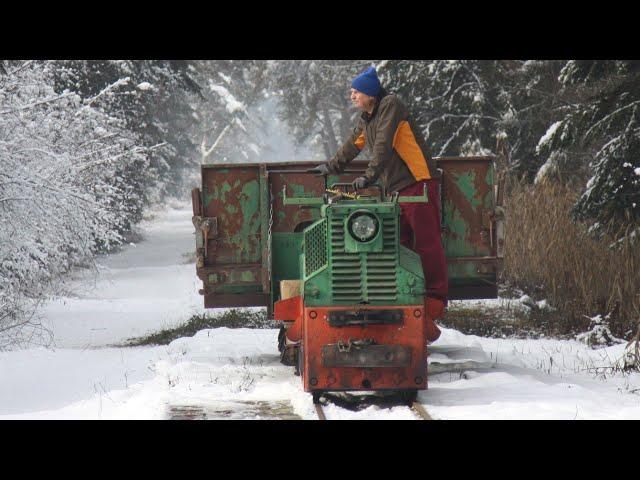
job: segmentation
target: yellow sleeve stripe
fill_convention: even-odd
[[[393,141],[393,147],[407,165],[412,174],[417,181],[431,178],[426,159],[423,154],[407,121],[401,121],[395,133]]]

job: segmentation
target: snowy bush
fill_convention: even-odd
[[[77,93],[85,101],[90,101],[93,108],[117,121],[130,138],[134,138],[136,144],[151,149],[146,156],[147,163],[144,168],[132,168],[121,173],[122,182],[135,186],[137,191],[144,190],[149,202],[162,201],[168,195],[179,195],[186,190],[181,181],[183,173],[197,164],[195,142],[191,129],[200,122],[196,114],[198,107],[200,86],[192,80],[190,72],[191,63],[183,60],[60,60],[55,62],[53,73],[56,92],[70,90]]]
[[[598,228],[592,230],[597,233],[607,230],[617,234],[621,230],[629,230],[629,226],[640,225],[640,177],[634,173],[633,165],[628,162],[629,159],[637,159],[640,152],[640,127],[638,127],[634,108],[634,115],[629,122],[629,128],[612,139],[598,151],[593,167],[593,175],[587,183],[586,189],[574,208],[577,219],[597,221]]]
[[[0,346],[31,340],[39,327],[37,321],[28,320],[37,303],[58,289],[60,279],[72,266],[90,260],[97,249],[109,249],[122,242],[121,232],[125,231],[130,217],[126,210],[141,200],[138,192],[122,179],[127,169],[144,169],[147,163],[145,149],[138,147],[119,121],[94,108],[93,104],[112,89],[107,89],[90,99],[84,99],[68,90],[56,94],[53,84],[53,62],[19,61],[5,63],[5,74],[0,75],[0,225],[0,335]]]
[[[579,180],[582,194],[574,208],[575,218],[596,226],[591,231],[596,234],[607,233],[621,237],[626,235],[630,227],[640,224],[640,178],[634,172],[640,152],[640,128],[638,123],[640,115],[640,62],[607,60],[573,60],[565,61],[557,80],[562,87],[556,96],[557,101],[552,110],[557,119],[540,139],[535,152],[540,155],[563,160],[555,164],[569,180]]]
[[[615,338],[609,328],[609,314],[603,318],[602,315],[597,315],[590,318],[591,322],[589,331],[577,335],[575,339],[594,348],[600,348],[624,342],[623,340]]]

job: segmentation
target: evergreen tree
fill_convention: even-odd
[[[496,61],[491,63],[461,60],[436,60],[432,61],[390,61],[382,63],[380,71],[381,79],[390,90],[394,91],[407,103],[432,150],[433,156],[456,155],[475,155],[490,154],[495,146],[496,123],[500,121],[502,112],[497,97],[500,85],[492,77],[496,75]]]
[[[188,134],[190,125],[195,121],[193,117],[193,103],[189,97],[199,93],[199,87],[189,76],[189,62],[184,61],[128,60],[65,60],[56,62],[56,91],[71,90],[87,100],[99,96],[93,107],[123,121],[123,130],[136,136],[139,143],[149,148],[148,153],[149,166],[143,170],[139,168],[121,172],[123,178],[145,193],[149,201],[157,201],[169,193],[176,194],[179,187],[178,179],[186,167],[193,164],[194,143]]]
[[[640,61],[567,61],[561,71],[558,79],[562,85],[562,97],[565,101],[558,109],[561,115],[560,119],[554,123],[540,143],[539,150],[564,159],[568,165],[577,165],[574,171],[584,170],[589,179],[584,192],[574,208],[576,218],[593,223],[593,231],[615,233],[629,226],[640,224],[640,183],[639,178],[640,130],[638,126],[640,99]]]
[[[504,70],[505,74],[500,80],[503,102],[503,109],[497,135],[497,153],[501,153],[501,146],[505,149],[509,160],[508,173],[532,181],[542,166],[549,159],[544,155],[540,155],[537,148],[541,138],[545,135],[548,129],[558,118],[557,109],[562,102],[558,94],[560,87],[557,75],[565,62],[548,60],[509,61],[511,68]]]
[[[295,139],[300,144],[309,143],[321,146],[326,158],[331,158],[354,128],[358,113],[352,106],[350,100],[350,85],[353,78],[372,63],[368,60],[287,60],[269,62],[269,68],[267,72],[269,89],[279,96],[281,118],[287,122]]]
[[[251,114],[251,108],[264,100],[265,91],[264,84],[264,73],[267,66],[265,61],[237,60],[215,60],[213,61],[198,61],[193,64],[194,78],[201,87],[202,100],[195,114],[197,121],[194,125],[193,135],[199,142],[199,160],[203,163],[259,161],[261,146],[253,133],[262,119]]]

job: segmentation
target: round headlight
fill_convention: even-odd
[[[350,232],[355,239],[364,242],[370,240],[377,234],[378,228],[378,220],[374,215],[366,213],[355,215],[350,222]]]

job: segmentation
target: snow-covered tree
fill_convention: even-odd
[[[55,62],[37,61],[5,61],[0,76],[0,226],[0,347],[31,340],[40,329],[33,312],[37,304],[60,287],[60,279],[74,265],[89,262],[96,251],[110,248],[124,241],[121,232],[126,230],[133,213],[131,209],[141,202],[140,192],[125,181],[122,175],[129,170],[148,168],[148,149],[136,143],[135,135],[130,134],[122,120],[106,114],[95,106],[102,98],[120,87],[118,83],[108,86],[90,98],[83,98],[71,90],[56,91],[54,81],[57,66]]]
[[[559,80],[563,87],[562,96],[565,101],[558,108],[559,118],[549,129],[540,142],[538,150],[547,154],[551,158],[561,158],[576,171],[580,168],[585,171],[588,179],[585,190],[575,207],[576,218],[594,223],[593,231],[616,233],[640,222],[640,164],[638,160],[640,153],[640,61],[567,61],[559,74]]]
[[[558,94],[560,87],[557,77],[564,62],[551,60],[508,61],[509,68],[503,69],[500,82],[502,91],[502,113],[496,136],[498,140],[496,153],[500,153],[500,147],[505,147],[509,162],[509,172],[532,181],[540,169],[547,161],[548,157],[539,154],[538,145],[550,126],[557,120],[557,107],[563,103]]]
[[[432,150],[435,156],[448,155],[485,154],[492,151],[495,146],[496,123],[500,121],[504,113],[497,101],[501,86],[499,82],[492,81],[491,77],[495,72],[496,62],[483,62],[463,60],[407,61],[384,61],[380,66],[381,79],[391,90],[396,92],[407,103]]]
[[[379,62],[379,70],[382,81],[405,100],[427,140],[434,155],[475,155],[498,154],[509,164],[501,166],[520,176],[524,174],[532,180],[542,161],[536,157],[535,147],[551,121],[559,66],[554,61],[484,60],[434,60],[416,61],[395,60]]]
[[[355,124],[355,119],[358,113],[352,106],[350,100],[350,85],[353,78],[373,62],[360,60],[283,60],[269,62],[269,67],[266,73],[270,90],[279,96],[281,118],[287,122],[296,141],[300,144],[308,143],[320,145],[326,158],[331,157],[350,133]]]
[[[193,68],[194,78],[202,87],[201,92],[203,99],[194,115],[198,122],[194,125],[194,135],[199,141],[199,154],[201,163],[234,162],[246,162],[259,151],[256,140],[250,136],[251,124],[255,119],[249,115],[249,108],[261,100],[263,93],[261,74],[264,69],[263,63],[253,61],[226,60],[194,61]]]
[[[137,136],[137,142],[147,147],[154,147],[149,154],[149,167],[144,171],[136,169],[123,173],[129,183],[134,184],[147,195],[152,195],[151,201],[158,201],[167,194],[176,194],[181,186],[178,180],[185,169],[194,167],[195,140],[190,136],[191,125],[198,120],[194,118],[199,86],[191,78],[191,62],[162,60],[63,60],[56,62],[55,77],[57,91],[72,90],[85,99],[93,98],[105,89],[110,89],[93,104],[95,108],[122,121],[125,129]],[[119,88],[111,88],[114,84]]]
[[[253,60],[234,61],[230,60],[196,61],[193,66],[195,80],[202,86],[202,94],[204,101],[199,104],[196,115],[198,120],[194,136],[201,139],[199,151],[201,161],[205,163],[217,163],[260,162],[294,160],[300,158],[314,158],[318,155],[304,143],[294,142],[287,126],[278,115],[282,105],[282,97],[274,90],[272,75],[278,71],[276,65],[280,62]]]

